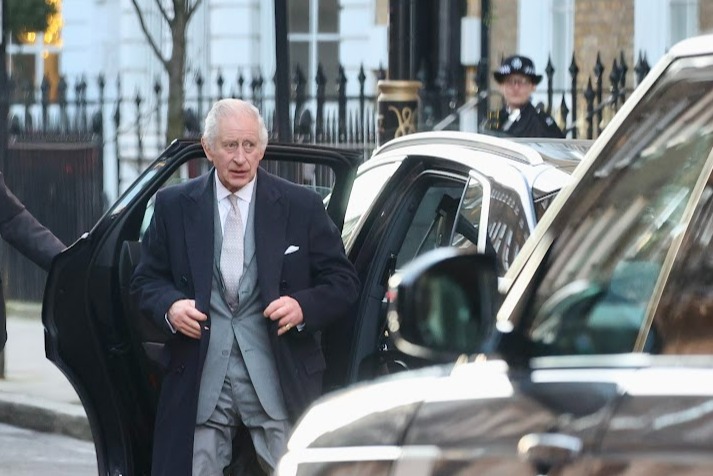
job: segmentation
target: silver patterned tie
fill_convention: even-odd
[[[225,293],[228,303],[233,310],[238,303],[238,287],[243,268],[244,253],[243,240],[243,228],[241,216],[237,203],[237,196],[232,193],[229,197],[231,206],[226,218],[223,235],[220,263],[220,267],[225,289]]]

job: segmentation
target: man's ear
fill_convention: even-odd
[[[205,137],[201,137],[201,144],[207,157],[210,162],[213,162],[212,153],[212,149],[210,145],[208,143]]]

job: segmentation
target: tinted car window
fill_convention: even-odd
[[[397,256],[396,268],[402,266],[416,257],[430,250],[448,245],[459,204],[463,191],[463,184],[455,183],[442,183],[440,181],[429,185],[421,197],[420,202],[406,233],[405,237]]]
[[[475,178],[471,177],[463,199],[451,244],[457,247],[471,251],[483,251],[497,255],[498,275],[503,276],[524,244],[530,233],[522,202],[516,191],[496,181],[486,183],[488,188],[484,191],[483,184]],[[487,233],[481,250],[477,249],[479,226],[484,206],[488,211]],[[489,193],[489,200],[487,204],[482,202],[484,193]]]
[[[491,190],[488,232],[488,239],[496,254],[499,275],[504,275],[529,236],[530,232],[522,202],[516,191],[502,184],[493,182]]]
[[[482,183],[478,179],[471,177],[466,188],[462,202],[458,214],[458,221],[455,225],[453,238],[450,245],[473,252],[478,251],[478,238],[480,230],[480,224],[483,207],[488,205],[484,203],[484,188]]]
[[[553,201],[556,197],[558,192],[555,192],[544,195],[533,200],[535,206],[535,210],[537,221],[541,220],[542,217]]]
[[[362,216],[365,214],[381,191],[384,186],[399,166],[401,161],[387,163],[382,165],[367,169],[358,174],[353,183],[352,190],[346,211],[344,225],[342,231],[342,239],[348,249],[350,240]]]
[[[632,352],[639,336],[646,333],[646,314],[656,299],[655,288],[662,272],[675,252],[677,241],[690,215],[690,204],[713,144],[713,130],[710,112],[713,106],[713,67],[686,70],[687,60],[672,70],[669,79],[656,86],[659,90],[639,105],[611,142],[594,174],[590,174],[577,186],[581,193],[570,197],[571,209],[554,246],[534,298],[534,319],[529,328],[529,335],[535,345],[535,355],[610,353]]]
[[[672,269],[671,274],[654,318],[650,333],[652,341],[656,343],[658,352],[669,354],[713,354],[713,182],[710,176],[689,228],[689,235],[682,245],[680,254],[682,258]]]

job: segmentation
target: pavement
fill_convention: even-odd
[[[85,412],[75,390],[60,370],[45,357],[44,329],[41,319],[41,303],[10,301],[6,303],[8,340],[4,352],[4,378],[0,378],[0,422],[32,430],[65,435],[85,440],[92,441],[91,432]]]

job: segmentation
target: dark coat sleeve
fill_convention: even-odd
[[[45,270],[49,270],[53,257],[66,248],[66,247],[55,235],[30,214],[16,196],[7,188],[3,177],[0,172],[0,234],[4,240],[29,259]]]
[[[296,299],[302,308],[306,330],[321,330],[335,320],[349,315],[349,311],[359,298],[360,284],[355,269],[346,256],[340,232],[328,215],[319,197],[315,193],[310,201],[309,222],[309,268],[311,279],[311,286],[293,293],[292,297]]]
[[[8,188],[5,183],[3,174],[0,172],[0,235],[3,239],[26,257],[45,270],[49,269],[54,257],[64,249],[65,245],[49,230],[36,220],[20,201]],[[0,352],[4,349],[5,343],[7,338],[4,294],[0,283]]]
[[[187,298],[185,294],[177,289],[173,275],[169,253],[170,242],[166,222],[166,214],[171,213],[170,199],[166,198],[166,190],[158,193],[155,200],[154,211],[150,224],[142,239],[141,248],[141,258],[132,277],[131,284],[131,292],[137,296],[139,308],[153,319],[156,325],[170,334],[170,329],[164,317],[171,305],[176,301]]]

